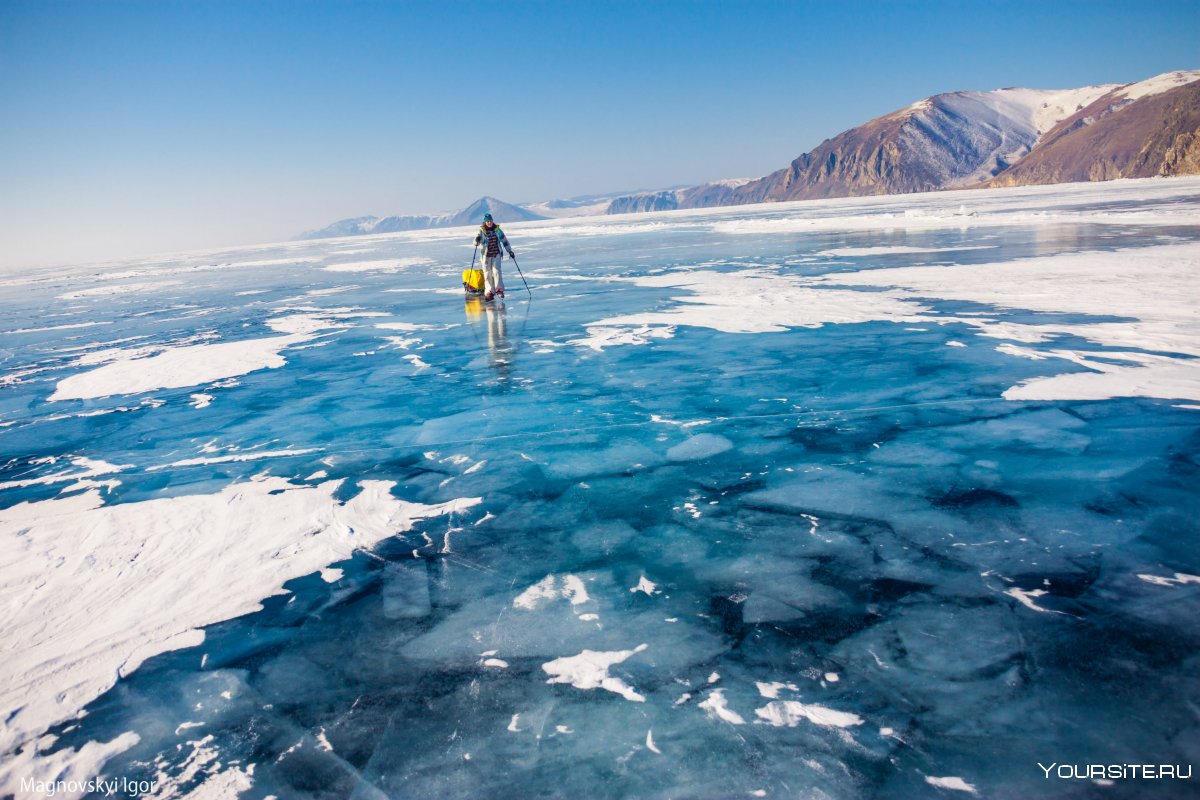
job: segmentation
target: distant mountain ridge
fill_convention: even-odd
[[[515,205],[486,196],[459,212],[430,216],[356,217],[304,234],[300,238],[355,235],[476,224],[487,210],[501,223],[562,217],[645,212],[796,200],[1141,177],[1200,174],[1200,70],[1170,72],[1135,83],[1101,85],[1062,90],[1011,88],[983,92],[963,91],[935,95],[841,133],[794,159],[788,166],[757,179],[729,179],[671,189],[589,196]]]
[[[462,210],[439,215],[418,215],[378,217],[366,216],[341,220],[321,229],[305,232],[297,239],[315,239],[346,236],[378,234],[424,229],[451,227],[480,224],[484,213],[491,213],[498,223],[543,219],[547,218],[519,206],[513,205],[489,196],[484,196]]]

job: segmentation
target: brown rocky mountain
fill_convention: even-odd
[[[1153,95],[1130,98],[1124,89],[1115,89],[1060,123],[1045,136],[1025,158],[986,183],[991,186],[1005,186],[1195,174],[1200,174],[1200,81],[1194,81]]]
[[[943,186],[939,171],[926,164],[917,152],[902,146],[906,131],[914,125],[915,109],[910,108],[878,118],[823,142],[812,151],[801,155],[787,167],[745,185],[725,202],[745,203],[929,191]]]
[[[794,160],[788,167],[756,180],[738,183],[720,182],[667,192],[645,193],[613,200],[609,213],[849,196],[919,192],[974,185],[998,174],[1030,152],[1044,132],[1116,87],[1105,86],[1066,90],[1005,89],[986,92],[963,91],[934,96],[841,133]]]
[[[608,214],[779,201],[932,191],[942,189],[1200,173],[1200,71],[1169,72],[1137,83],[1064,90],[1003,89],[987,92],[954,92],[931,97],[843,132],[795,159],[788,167],[752,181],[711,183],[682,189],[634,194],[612,200]]]

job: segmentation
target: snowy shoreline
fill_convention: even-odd
[[[869,269],[807,278],[784,274],[779,269],[683,270],[664,275],[612,279],[644,287],[688,290],[671,308],[601,319],[586,326],[588,334],[567,343],[596,350],[623,345],[641,345],[673,336],[677,326],[707,328],[728,333],[770,333],[793,328],[878,321],[905,324],[966,325],[984,339],[1007,341],[995,349],[1009,355],[1037,360],[1053,359],[1083,366],[1089,370],[1034,379],[1009,389],[1003,396],[1013,400],[1099,400],[1125,396],[1200,401],[1200,283],[1200,244],[1187,243],[1033,258],[1009,262]],[[1011,310],[1078,315],[1082,321],[1033,324],[1002,319]],[[934,300],[966,301],[991,307],[996,311],[971,317],[933,311]],[[1107,350],[1094,351],[1055,348],[1035,349],[1019,345],[1050,342],[1059,336],[1077,336]],[[872,255],[864,248],[855,255]]]
[[[926,230],[1056,223],[1165,226],[1194,224],[1194,215],[1186,209],[1148,213],[1137,210],[1117,212],[1080,208],[1096,201],[1183,199],[1200,193],[1200,176],[1178,176],[1029,186],[939,190],[934,192],[775,202],[706,208],[576,217],[508,223],[505,228],[524,237],[579,236],[664,230],[676,225],[702,225],[711,218],[711,230],[723,233],[780,233],[867,230]],[[469,252],[474,225],[302,241],[288,241],[157,254],[131,260],[118,260],[13,271],[0,276],[0,289],[55,283],[70,278],[101,282],[130,278],[175,277],[242,268],[307,265],[327,269],[396,271],[426,262],[405,257],[382,262],[375,260],[345,264],[301,253],[307,250],[332,250],[334,254],[371,254],[379,244],[460,241]],[[294,256],[263,259],[258,254],[278,250],[298,253]],[[1022,208],[1046,204],[1041,211],[1031,214]],[[743,223],[724,217],[756,217]]]

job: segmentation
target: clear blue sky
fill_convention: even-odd
[[[164,251],[279,240],[351,215],[432,212],[458,208],[486,193],[515,202],[761,175],[780,167],[829,136],[929,95],[945,91],[1023,86],[1054,88],[1139,80],[1165,71],[1200,67],[1200,1],[981,2],[628,2],[482,3],[284,2],[73,2],[0,0],[0,268],[134,256]]]

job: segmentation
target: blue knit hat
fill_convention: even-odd
[[[483,217],[483,222],[488,222],[493,220],[492,214],[490,213],[485,213]]]

